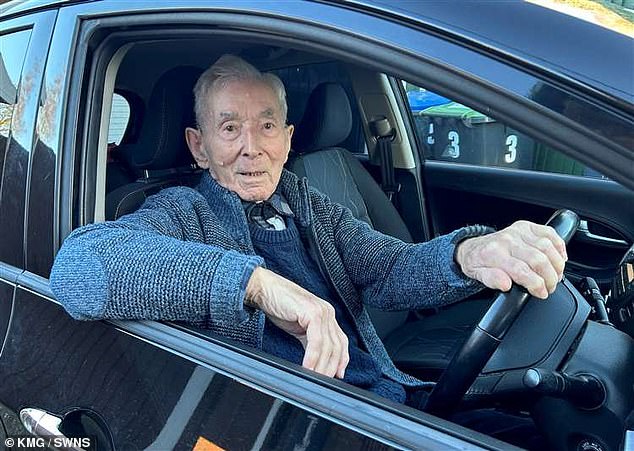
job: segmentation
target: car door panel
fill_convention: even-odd
[[[0,398],[3,404],[15,412],[26,407],[36,408],[60,416],[73,409],[87,409],[98,413],[104,420],[118,449],[168,449],[181,448],[194,449],[214,444],[224,449],[287,449],[321,449],[340,448],[363,449],[369,447],[380,450],[393,448],[371,438],[272,396],[243,383],[146,342],[103,322],[81,322],[71,319],[60,306],[37,293],[39,287],[18,286],[11,332],[0,360]]]
[[[567,268],[572,277],[591,276],[608,285],[620,259],[634,239],[634,193],[614,182],[594,178],[570,176],[530,171],[482,167],[471,165],[427,161],[424,170],[424,179],[433,222],[436,233],[444,233],[466,224],[482,223],[500,229],[521,218],[544,223],[556,209],[565,207],[575,211],[588,223],[592,234],[577,234],[569,245],[569,260]]]
[[[0,389],[0,398],[4,404],[16,412],[25,407],[30,407],[61,415],[68,409],[75,407],[89,408],[102,415],[118,443],[139,447],[149,443],[167,415],[165,410],[175,403],[173,397],[184,385],[184,381],[194,365],[169,363],[161,352],[149,350],[150,346],[115,331],[99,323],[75,322],[57,305],[44,299],[23,286],[17,289],[12,326],[0,363],[0,371],[3,383]],[[145,378],[146,374],[152,376],[152,380]],[[147,412],[137,416],[136,412]]]
[[[15,286],[12,284],[2,280],[0,280],[0,356],[2,353],[3,345],[7,334],[10,322],[13,303],[13,298]]]

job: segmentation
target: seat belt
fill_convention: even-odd
[[[392,148],[391,144],[396,135],[396,131],[391,125],[388,119],[384,116],[378,116],[370,121],[369,125],[372,133],[377,141],[377,149],[381,166],[381,187],[391,202],[396,203],[397,200],[395,196],[400,190],[400,184],[397,184],[395,180],[393,160],[392,157]]]

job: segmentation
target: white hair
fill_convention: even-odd
[[[224,87],[228,83],[234,80],[263,82],[272,89],[279,103],[283,121],[286,122],[288,108],[286,101],[286,93],[285,88],[281,80],[276,75],[269,73],[263,73],[249,63],[237,56],[229,54],[223,55],[201,75],[194,87],[195,105],[195,110],[196,120],[199,128],[203,127],[205,123],[205,118],[209,116],[210,99],[215,89]]]

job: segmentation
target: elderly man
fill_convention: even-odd
[[[197,129],[187,128],[186,139],[195,161],[206,171],[196,189],[180,187],[166,189],[148,199],[138,211],[113,222],[87,225],[71,233],[59,252],[51,276],[51,288],[73,318],[183,320],[262,349],[327,376],[336,377],[401,403],[406,401],[406,387],[419,387],[425,384],[398,370],[389,358],[368,317],[364,305],[389,310],[438,306],[460,300],[485,286],[508,291],[513,281],[527,288],[535,297],[546,298],[561,278],[566,258],[564,242],[548,227],[521,221],[499,232],[487,234],[485,227],[471,226],[422,244],[407,244],[377,232],[288,171],[282,169],[290,151],[293,126],[286,124],[285,88],[276,76],[261,73],[238,57],[224,55],[201,76],[195,87]]]

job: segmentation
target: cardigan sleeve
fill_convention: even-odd
[[[116,221],[87,225],[76,230],[66,239],[55,260],[50,279],[52,291],[70,315],[77,319],[132,319],[177,320],[209,325],[222,329],[252,321],[257,313],[243,304],[246,285],[255,267],[263,263],[261,258],[205,244],[200,215],[206,201],[195,190],[180,187],[169,189],[149,198],[139,210]]]
[[[458,230],[423,243],[413,244],[403,242],[374,230],[365,222],[357,220],[348,209],[324,199],[330,211],[337,249],[342,258],[346,271],[357,288],[361,292],[364,304],[384,310],[399,310],[434,307],[459,301],[483,288],[481,283],[464,275],[453,259],[455,248],[453,239],[462,229]]]

